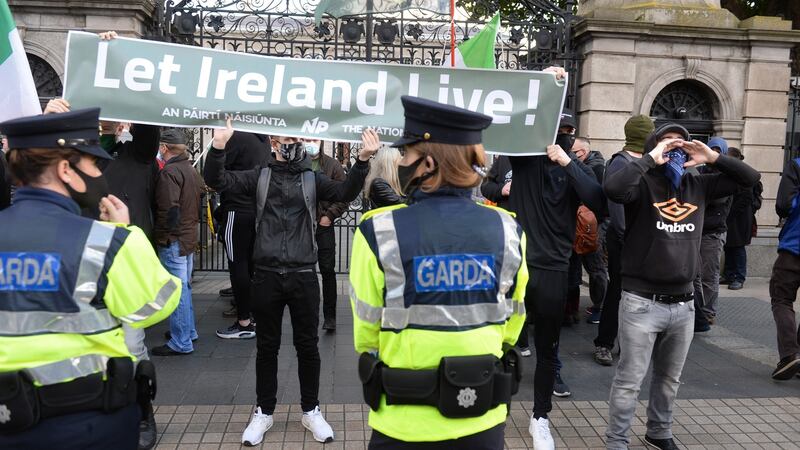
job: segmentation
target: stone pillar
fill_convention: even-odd
[[[90,32],[117,31],[121,36],[141,37],[145,34],[147,25],[151,23],[155,8],[155,0],[109,0],[105,1],[87,0],[8,0],[9,4],[24,45],[26,52],[36,55],[48,62],[56,71],[63,81],[67,31],[78,30]]]

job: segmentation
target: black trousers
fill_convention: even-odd
[[[372,436],[368,448],[370,450],[481,450],[502,450],[504,447],[504,432],[505,424],[500,424],[492,428],[472,435],[456,439],[434,442],[406,442],[395,439],[385,435],[376,430],[372,430]]]
[[[277,401],[277,383],[278,357],[281,341],[282,320],[285,307],[288,306],[291,320],[293,342],[298,360],[298,373],[301,395],[301,406],[304,412],[313,410],[319,404],[318,400],[320,373],[320,355],[318,349],[319,303],[319,284],[315,271],[296,272],[281,274],[274,272],[256,270],[253,280],[253,295],[252,309],[257,323],[256,330],[256,382],[257,404],[265,414],[273,414]]]
[[[104,450],[109,449],[134,450],[138,448],[140,411],[138,404],[132,404],[108,414],[98,411],[90,411],[60,416],[44,419],[32,428],[20,433],[8,435],[0,434],[0,448],[5,449],[46,450],[56,449],[65,450]]]
[[[793,305],[800,287],[800,256],[784,251],[779,251],[773,267],[769,288],[773,315],[776,326],[778,347],[780,357],[784,358],[800,353],[800,328],[797,327]]]
[[[552,404],[551,400],[557,365],[557,353],[568,287],[568,272],[546,270],[529,266],[530,277],[526,290],[525,303],[528,316],[534,324],[534,343],[536,351],[536,366],[534,380],[534,415],[538,417],[546,416],[552,409]],[[523,327],[518,343],[518,347],[529,347],[529,342],[527,327]]]
[[[251,280],[253,273],[253,267],[252,256],[255,237],[255,215],[243,212],[229,211],[224,232],[225,246],[229,264],[229,273],[237,309],[237,316],[239,320],[246,320],[250,318],[251,312],[250,304],[251,300]]]
[[[336,256],[336,249],[335,230],[332,225],[327,227],[318,226],[316,235],[316,239],[318,248],[318,263],[322,281],[323,315],[325,319],[336,319],[337,287],[335,268]]]
[[[609,278],[609,282],[603,303],[600,321],[598,328],[598,335],[594,342],[595,346],[613,349],[616,341],[618,330],[618,319],[619,307],[622,289],[621,286],[621,260],[622,242],[610,234],[607,234],[608,272]]]

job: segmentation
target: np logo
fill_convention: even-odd
[[[476,390],[467,387],[460,390],[457,398],[459,406],[460,406],[466,409],[474,405],[477,399]]]
[[[323,133],[329,129],[329,123],[318,119],[320,118],[318,117],[310,120],[305,120],[301,128],[301,132],[305,132],[314,134],[318,134]]]
[[[0,424],[4,424],[9,422],[11,419],[11,412],[7,407],[5,404],[0,404]]]
[[[687,203],[679,203],[675,197],[667,201],[653,204],[653,205],[659,212],[661,216],[673,222],[678,222],[683,220],[697,210],[697,206]]]
[[[440,292],[492,290],[496,285],[496,279],[494,271],[495,261],[494,256],[490,254],[448,254],[442,255],[419,256],[414,258],[415,287],[417,292]]]

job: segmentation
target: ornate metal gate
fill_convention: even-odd
[[[318,0],[168,0],[160,24],[171,41],[192,45],[273,56],[338,60],[353,60],[418,65],[439,65],[449,56],[450,16],[414,9],[396,13],[369,14],[338,19],[326,17],[316,26],[313,14]],[[567,104],[574,107],[579,61],[574,55],[571,37],[571,25],[576,2],[572,0],[559,0],[561,7],[552,0],[524,0],[520,2],[500,2],[496,0],[458,0],[455,24],[457,42],[477,34],[491,16],[501,8],[502,20],[496,48],[498,68],[514,70],[539,70],[551,65],[563,66],[571,73]],[[337,273],[348,272],[350,242],[362,210],[360,198],[352,204],[350,210],[334,224],[337,230],[338,252]],[[220,247],[208,233],[208,227],[203,226],[202,241],[198,270],[224,270],[225,258]],[[192,150],[196,156],[205,148],[206,134],[195,129]],[[347,146],[351,151],[350,158],[354,156],[355,146]]]

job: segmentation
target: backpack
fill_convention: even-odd
[[[589,254],[597,251],[599,247],[598,230],[598,223],[595,215],[586,205],[580,205],[577,211],[576,229],[575,238],[573,249],[579,255]]]

